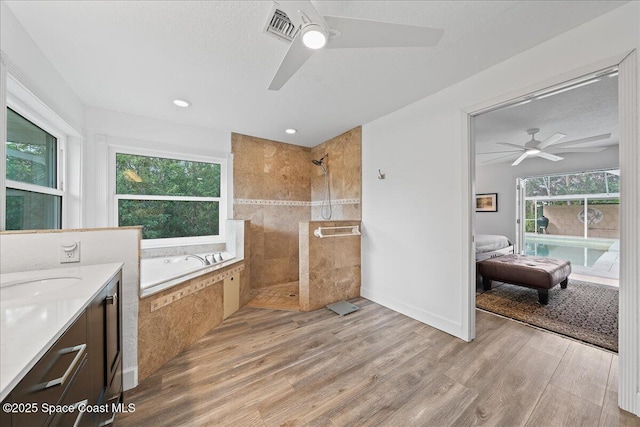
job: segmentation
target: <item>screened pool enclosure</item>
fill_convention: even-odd
[[[619,240],[620,236],[619,208],[620,202],[619,186],[620,182],[619,170],[609,169],[596,171],[561,174],[526,178],[521,181],[524,205],[522,215],[524,226],[524,250],[526,254],[571,260],[575,273],[618,279]]]

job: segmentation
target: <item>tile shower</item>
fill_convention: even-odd
[[[330,221],[350,221],[358,225],[361,218],[360,202],[361,194],[361,128],[357,127],[312,148],[304,147],[238,134],[232,134],[232,150],[234,157],[234,218],[250,220],[251,262],[251,286],[254,291],[298,288],[296,284],[300,279],[300,223],[322,220],[321,213],[324,188],[324,177],[322,169],[311,162],[315,159],[319,159],[328,154],[324,161],[328,171],[332,213]],[[305,259],[302,264],[331,270],[327,277],[344,284],[349,281],[350,294],[359,295],[360,279],[359,238],[345,238],[327,239],[341,242],[331,245],[352,246],[351,252],[357,251],[358,259],[349,271],[343,268],[337,274],[332,266]],[[308,301],[299,303],[302,309],[312,309]],[[346,273],[345,279],[339,276]]]

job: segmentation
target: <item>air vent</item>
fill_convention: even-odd
[[[273,35],[282,40],[290,42],[293,40],[298,30],[285,13],[278,9],[274,5],[269,16],[265,29],[266,34]]]

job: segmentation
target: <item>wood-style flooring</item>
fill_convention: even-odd
[[[640,426],[640,419],[617,408],[617,355],[481,311],[477,311],[477,339],[468,343],[365,299],[352,300],[362,309],[342,318],[325,309],[309,312],[280,311],[244,307],[172,360],[133,390],[125,392],[125,403],[135,403],[135,412],[118,414],[115,426],[459,426],[482,425],[517,426]]]

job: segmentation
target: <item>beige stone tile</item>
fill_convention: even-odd
[[[286,283],[289,282],[289,258],[282,258],[278,259],[265,260],[264,263],[261,276],[262,286]]]
[[[290,252],[289,247],[290,240],[288,235],[282,232],[276,232],[270,232],[264,233],[264,261],[280,258],[289,257]]]

